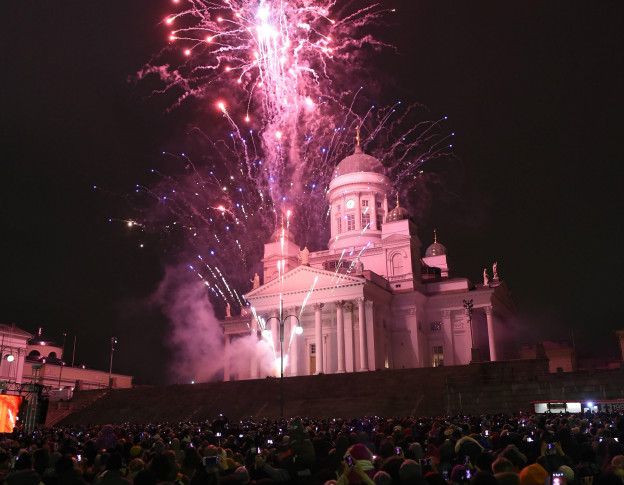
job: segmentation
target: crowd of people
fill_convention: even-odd
[[[391,418],[371,417],[352,419],[229,420],[222,415],[213,420],[197,423],[184,422],[142,425],[127,423],[118,425],[62,427],[24,432],[18,429],[0,438],[0,476],[5,485],[219,485],[270,485],[275,484],[334,485],[624,485],[624,414],[613,413],[574,415],[497,415],[430,418]]]

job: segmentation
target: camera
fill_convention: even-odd
[[[485,429],[487,430],[484,430],[484,436],[487,437],[489,436],[489,430]]]
[[[355,465],[355,461],[351,455],[345,455],[344,460],[348,467],[351,468]]]
[[[472,474],[470,469],[468,468],[466,468],[465,472],[465,476],[466,480],[470,480],[472,478]]]
[[[396,447],[395,447],[394,451],[396,455],[401,455],[402,453],[402,448],[398,446]]]
[[[222,433],[220,432],[216,432],[216,437],[221,437],[222,435]]]

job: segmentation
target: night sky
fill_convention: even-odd
[[[448,250],[453,273],[479,282],[482,268],[498,259],[500,273],[513,293],[523,331],[520,337],[568,339],[572,328],[578,347],[585,353],[617,355],[613,330],[624,327],[620,279],[624,276],[623,241],[622,152],[624,9],[622,2],[514,2],[464,2],[433,0],[398,1],[399,15],[384,33],[399,51],[371,61],[372,70],[380,66],[401,94],[427,105],[433,113],[449,116],[449,125],[455,132],[456,175],[433,196],[430,212],[421,216],[419,232],[424,245],[430,244],[434,226]],[[78,338],[77,363],[107,369],[110,335],[120,337],[114,370],[135,375],[139,383],[161,383],[167,364],[186,357],[166,347],[167,320],[145,302],[158,286],[167,260],[163,247],[150,241],[140,250],[136,234],[106,222],[110,215],[120,215],[120,208],[92,188],[93,184],[123,193],[132,190],[165,147],[184,151],[183,136],[197,112],[188,106],[166,115],[162,100],[148,98],[127,79],[165,44],[166,30],[159,23],[169,11],[170,3],[156,0],[56,1],[19,1],[3,5],[0,90],[2,291],[0,320],[34,332],[39,325],[60,342],[63,330]]]

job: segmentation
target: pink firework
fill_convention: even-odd
[[[402,105],[401,101],[379,108],[365,99],[366,89],[351,81],[362,69],[363,52],[388,47],[369,32],[392,11],[375,2],[343,2],[324,0],[177,0],[163,22],[169,46],[138,73],[139,79],[157,76],[161,83],[156,93],[174,97],[171,108],[194,99],[214,107],[215,116],[222,116],[229,126],[227,132],[221,127],[208,133],[196,130],[199,147],[193,155],[194,163],[188,155],[165,155],[161,167],[152,171],[158,178],[139,185],[137,194],[149,201],[135,204],[143,209],[129,218],[139,230],[182,235],[181,252],[192,251],[194,256],[188,267],[204,280],[214,298],[238,306],[261,255],[262,245],[285,219],[300,244],[317,250],[327,243],[327,204],[325,196],[335,165],[353,150],[356,130],[362,131],[362,147],[382,161],[399,192],[408,192],[419,180],[424,164],[449,154],[451,145],[441,118],[431,118],[419,104]]]

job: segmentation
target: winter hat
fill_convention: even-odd
[[[539,464],[535,463],[526,467],[522,469],[519,475],[521,485],[543,485],[548,477],[548,472]]]
[[[374,476],[373,480],[375,484],[376,485],[391,485],[392,483],[392,478],[387,472],[383,471],[378,471]]]
[[[250,476],[248,471],[244,466],[240,466],[234,471],[233,476],[237,481],[243,484],[247,484],[250,480]]]
[[[570,467],[566,465],[563,465],[559,467],[558,471],[563,473],[565,478],[569,482],[573,481],[575,477],[574,471]]]
[[[350,456],[356,460],[372,460],[372,454],[368,448],[364,444],[358,443],[349,448],[348,453]]]
[[[612,458],[611,462],[611,466],[615,468],[624,468],[624,455],[617,455]]]

